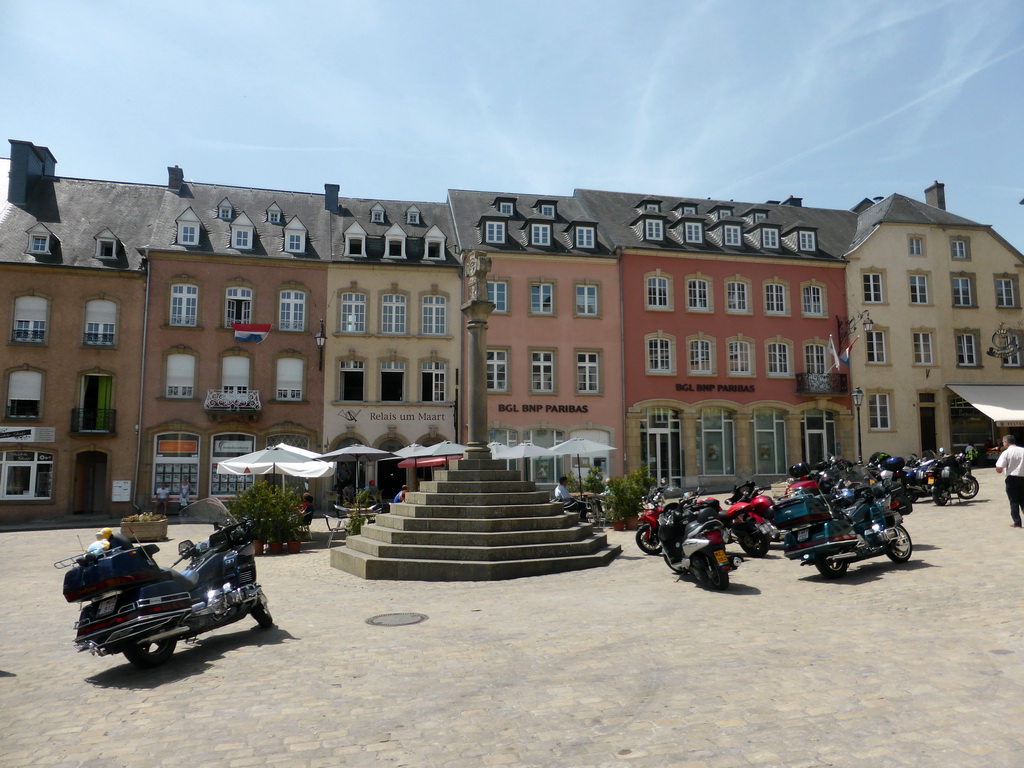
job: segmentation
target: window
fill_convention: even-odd
[[[445,296],[429,295],[423,297],[422,314],[422,335],[445,335],[447,331],[447,300]]]
[[[871,430],[890,430],[890,415],[889,398],[888,394],[868,394],[868,428]]]
[[[816,249],[816,233],[809,231],[799,231],[799,250],[805,252],[814,252]]]
[[[366,333],[367,297],[360,293],[343,293],[341,299],[341,315],[340,330],[344,333]]]
[[[753,215],[753,222],[756,223],[763,221],[767,218],[767,214],[762,212],[755,212]]]
[[[952,302],[954,307],[969,307],[973,306],[973,300],[972,279],[969,277],[954,277],[952,280]]]
[[[824,311],[823,290],[819,285],[802,286],[802,303],[803,315],[820,317],[824,315]]]
[[[505,350],[487,350],[486,356],[487,366],[486,372],[487,380],[487,390],[490,392],[508,392],[508,352]]]
[[[194,398],[195,366],[196,357],[191,354],[175,353],[167,356],[166,360],[165,389],[165,397],[170,398]]]
[[[957,367],[977,367],[979,364],[977,339],[975,334],[971,332],[956,333],[956,341]]]
[[[348,360],[339,362],[339,400],[344,401],[364,401],[364,378],[365,370],[363,361]]]
[[[909,237],[908,242],[908,252],[910,256],[919,256],[923,255],[923,242],[921,237]]]
[[[283,331],[305,331],[305,318],[306,296],[304,292],[296,290],[285,290],[280,292],[279,317],[278,328]]]
[[[177,227],[177,244],[184,246],[194,246],[199,244],[199,236],[200,232],[199,228],[200,222],[198,217],[191,208],[187,208],[176,221]]]
[[[494,313],[508,313],[508,283],[505,281],[488,281],[487,286],[487,300],[495,305]]]
[[[862,275],[863,299],[864,303],[883,303],[882,280],[882,275],[878,273],[866,273]]]
[[[116,258],[116,240],[111,237],[97,237],[95,258],[102,260],[110,260]]]
[[[155,436],[153,453],[154,491],[162,483],[166,483],[172,494],[179,494],[182,481],[187,481],[192,487],[194,496],[198,496],[198,486],[199,435],[185,433],[163,433]]]
[[[37,254],[47,254],[50,252],[49,243],[49,235],[45,235],[33,234],[30,238],[30,252]]]
[[[226,393],[238,395],[244,395],[249,392],[250,372],[250,359],[243,355],[231,355],[221,359],[221,389]],[[239,402],[245,402],[244,397]]]
[[[645,219],[645,239],[650,240],[659,241],[663,239],[663,223],[661,220],[653,219]]]
[[[703,242],[703,227],[701,223],[697,222],[686,222],[684,229],[684,234],[685,242],[690,243],[698,244]]]
[[[914,332],[912,336],[914,360],[914,365],[922,365],[929,366],[934,364],[932,341],[932,334],[929,332]]]
[[[84,344],[91,346],[112,346],[115,342],[115,334],[117,306],[113,301],[105,300],[91,300],[86,303]]]
[[[426,239],[425,244],[426,248],[425,253],[425,257],[429,259],[441,259],[444,257],[444,253],[443,249],[444,245],[442,240],[432,239]]]
[[[491,244],[504,244],[506,237],[506,226],[504,222],[498,221],[487,221],[485,228],[485,242]]]
[[[690,341],[688,346],[689,352],[688,356],[689,358],[688,366],[690,374],[713,374],[712,343],[708,340],[700,339]]]
[[[441,362],[424,362],[421,368],[421,402],[444,402],[446,398],[446,364]]]
[[[396,294],[387,294],[382,297],[381,308],[381,334],[406,334],[406,312],[407,300],[404,295]]]
[[[383,224],[385,221],[385,209],[379,204],[375,204],[371,209],[371,222],[377,224]]]
[[[599,312],[598,303],[598,287],[595,285],[576,285],[576,316],[594,317],[598,316]]]
[[[303,384],[304,362],[298,358],[278,358],[276,368],[276,400],[301,401],[303,398]]]
[[[742,241],[741,230],[740,226],[730,225],[724,226],[724,242],[726,246],[735,247],[739,247]]]
[[[41,402],[43,378],[41,373],[34,371],[18,370],[9,374],[7,385],[7,397],[5,419],[32,419],[39,418],[41,411]]]
[[[540,214],[546,217],[553,218],[555,215],[555,206],[552,204],[542,204],[540,207]]]
[[[272,224],[280,224],[282,221],[282,210],[274,203],[267,211],[267,221]]]
[[[762,247],[768,249],[779,249],[779,230],[771,227],[762,228]]]
[[[254,476],[250,474],[237,475],[221,474],[216,473],[216,464],[255,451],[255,437],[251,435],[242,433],[222,433],[211,436],[210,465],[210,494],[216,496],[234,496],[243,492],[253,485]],[[193,486],[193,494],[198,497],[198,489]]]
[[[380,380],[380,402],[404,402],[404,385],[405,363],[397,361],[386,361],[381,363]]]
[[[682,205],[682,215],[697,215],[697,207],[694,205]]]
[[[531,244],[535,246],[551,246],[551,225],[547,224],[533,224],[530,229],[531,235]]]
[[[1011,278],[997,278],[995,282],[996,302],[996,306],[1000,308],[1013,308],[1017,307],[1016,290],[1016,281]]]
[[[825,374],[827,371],[826,358],[826,346],[821,344],[812,343],[804,346],[804,365],[806,374]]]
[[[404,234],[397,235],[391,234],[386,239],[387,244],[386,255],[387,258],[403,259],[406,257],[405,250],[406,239]]]
[[[769,376],[787,376],[791,374],[789,346],[787,344],[779,342],[772,342],[767,345],[767,372]]]
[[[416,225],[420,225],[420,211],[416,208],[412,206],[407,212],[406,220],[407,224]]]
[[[882,331],[876,331],[865,332],[866,342],[866,354],[868,363],[883,364],[887,362],[885,333]]]
[[[672,344],[670,339],[664,338],[652,338],[647,340],[647,373],[671,373],[673,370],[672,351]]]
[[[1019,348],[1020,340],[1018,333],[1011,333],[1012,341],[1018,344],[1018,349],[1006,357],[1002,358],[1002,366],[1006,368],[1018,368],[1022,367],[1022,355]]]
[[[951,257],[955,260],[966,260],[970,258],[969,251],[969,244],[967,240],[954,238],[950,240],[951,248]]]
[[[218,209],[218,217],[223,220],[230,221],[233,213],[233,208],[229,201],[225,200],[220,203]]]
[[[232,248],[239,250],[250,250],[253,246],[253,229],[250,227],[242,227],[232,226],[233,239]]]
[[[657,276],[659,277],[648,277],[646,281],[646,307],[649,309],[667,309],[671,308],[670,299],[669,282],[668,278]]]
[[[289,253],[296,254],[301,254],[306,252],[306,246],[307,230],[297,217],[293,217],[291,221],[284,227],[284,250]]]
[[[251,322],[252,302],[252,289],[237,287],[229,287],[226,292],[225,326],[230,327],[233,323],[246,324]]]
[[[577,248],[593,249],[595,246],[595,228],[590,226],[577,226],[575,229],[575,240]]]
[[[0,452],[0,499],[11,500],[40,499],[51,499],[53,473],[53,454],[33,451],[9,450]]]
[[[600,392],[599,375],[599,352],[580,352],[576,354],[577,394],[593,394]]]
[[[551,393],[555,392],[554,375],[554,351],[532,351],[531,356],[531,392],[538,393]]]
[[[498,204],[498,211],[503,215],[511,216],[514,215],[514,204],[509,201],[503,201]]]
[[[910,304],[925,305],[929,304],[928,279],[926,275],[909,275],[910,300]]]
[[[647,202],[644,206],[644,210],[656,212],[660,211],[660,204],[657,202]]]
[[[687,309],[691,311],[710,311],[710,287],[708,281],[703,279],[691,279],[687,281]]]
[[[554,314],[553,298],[553,284],[549,283],[535,283],[530,285],[531,295],[531,314],[538,315],[550,315]]]
[[[197,323],[198,295],[198,286],[191,284],[173,284],[171,288],[171,300],[169,324],[175,326],[195,327]]]
[[[738,281],[731,281],[726,283],[727,312],[744,313],[750,311],[749,298],[749,291],[747,283]]]
[[[22,296],[15,299],[14,314],[13,341],[17,343],[41,343],[46,341],[46,333],[48,309],[48,300],[44,298],[35,296]]]
[[[728,362],[728,368],[729,374],[736,375],[749,375],[753,373],[751,351],[751,344],[746,341],[729,341],[727,346]]]
[[[775,315],[788,314],[786,298],[786,286],[778,283],[769,283],[765,285],[765,313]]]

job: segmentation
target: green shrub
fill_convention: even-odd
[[[643,464],[641,468],[623,477],[613,477],[608,480],[608,495],[603,505],[607,512],[608,519],[614,521],[620,521],[633,516],[638,516],[642,509],[642,504],[654,483],[647,466]]]
[[[250,488],[227,502],[228,511],[237,519],[249,518],[254,521],[254,537],[262,541],[285,542],[298,539],[301,517],[298,513],[301,505],[301,498],[295,490],[285,489],[258,479]]]

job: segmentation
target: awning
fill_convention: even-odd
[[[1024,426],[1024,385],[977,385],[947,384],[949,388],[1000,426]]]
[[[399,462],[397,466],[401,468],[416,468],[444,466],[451,461],[461,459],[462,455],[453,455],[449,456],[424,457],[420,458],[407,458]]]

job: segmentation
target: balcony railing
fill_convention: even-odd
[[[115,339],[115,334],[102,332],[88,332],[84,334],[84,344],[90,346],[113,346]]]
[[[17,343],[40,343],[44,342],[46,338],[46,334],[45,330],[29,329],[13,329],[12,334],[12,342]]]
[[[796,378],[796,394],[801,395],[844,395],[849,393],[847,373],[797,373]]]
[[[70,432],[75,433],[94,433],[113,434],[116,430],[116,409],[74,408],[72,411]]]
[[[221,390],[208,390],[204,403],[204,409],[209,412],[236,412],[257,413],[261,411],[261,403],[258,389],[245,392],[236,392]]]

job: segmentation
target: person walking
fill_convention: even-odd
[[[1013,435],[1004,435],[1002,439],[1004,448],[997,459],[996,468],[997,473],[1006,475],[1005,481],[1006,493],[1009,500],[1013,528],[1022,528],[1021,509],[1024,505],[1024,448],[1017,445]]]

